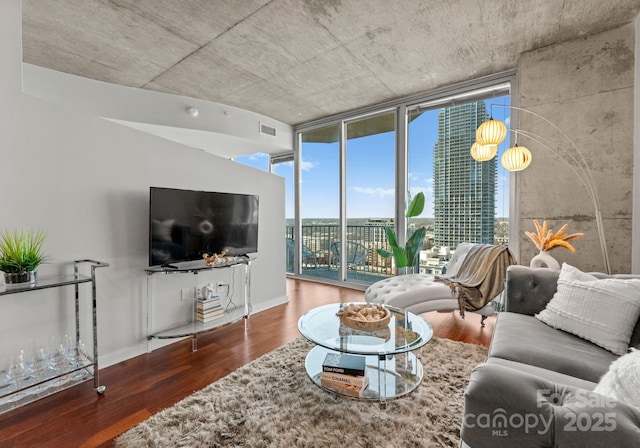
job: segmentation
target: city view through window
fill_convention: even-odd
[[[345,122],[345,162],[344,177],[346,230],[344,236],[345,257],[341,256],[340,207],[340,124],[301,133],[301,153],[300,212],[302,227],[301,274],[340,281],[340,263],[346,263],[346,279],[369,283],[396,274],[393,260],[379,257],[377,248],[388,248],[385,228],[395,225],[396,186],[396,117],[394,111],[355,121]],[[508,146],[509,138],[499,147],[498,156],[487,162],[477,162],[471,158],[469,150],[475,139],[475,129],[490,116],[503,121],[509,126],[509,107],[490,107],[498,104],[509,105],[509,95],[486,100],[435,108],[407,107],[407,185],[410,199],[420,191],[425,194],[426,204],[422,215],[407,220],[407,239],[419,227],[426,227],[426,236],[420,256],[420,272],[439,274],[446,270],[447,261],[458,244],[463,241],[494,244],[508,244],[509,226],[509,173],[502,169],[498,160]],[[285,177],[286,205],[287,271],[293,272],[295,247],[293,187],[293,164],[288,162],[275,166],[274,172]]]

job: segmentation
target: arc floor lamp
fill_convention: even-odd
[[[521,171],[528,167],[532,159],[531,151],[526,147],[518,145],[517,140],[518,134],[522,135],[551,152],[564,162],[579,179],[587,191],[593,204],[598,234],[605,269],[610,275],[611,271],[602,218],[599,197],[589,166],[575,144],[562,129],[546,118],[535,112],[516,106],[497,104],[491,104],[491,109],[495,106],[506,108],[529,114],[541,120],[555,129],[567,142],[569,146],[560,146],[556,143],[528,131],[520,129],[511,129],[515,134],[515,144],[504,152],[501,158],[501,164],[507,171]],[[491,160],[497,153],[498,145],[506,138],[507,130],[506,124],[499,120],[494,120],[492,117],[479,126],[476,132],[476,141],[472,146],[470,151],[473,158],[479,162]]]

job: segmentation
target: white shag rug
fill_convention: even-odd
[[[472,369],[486,358],[487,349],[481,346],[435,338],[415,353],[424,366],[424,379],[418,388],[409,395],[390,401],[384,409],[375,402],[364,402],[340,398],[321,390],[307,376],[304,365],[305,355],[314,346],[301,337],[259,358],[150,418],[118,437],[115,442],[115,448],[162,447],[342,447],[356,448],[458,447],[460,426],[463,413],[463,394]]]

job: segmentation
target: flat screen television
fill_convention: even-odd
[[[204,253],[211,255],[221,253],[223,249],[227,249],[227,256],[239,256],[258,252],[258,231],[259,201],[257,195],[186,190],[168,188],[150,187],[149,230],[149,266],[166,265],[186,261],[201,260]]]

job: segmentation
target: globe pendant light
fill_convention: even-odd
[[[516,145],[510,148],[503,153],[501,160],[502,167],[509,171],[519,171],[523,170],[529,166],[532,159],[532,155],[529,149],[525,147]]]
[[[498,146],[494,144],[488,145],[481,145],[476,142],[471,146],[470,152],[473,159],[479,162],[489,161],[496,155],[498,150]]]
[[[479,126],[476,131],[476,142],[480,145],[499,145],[505,139],[507,132],[506,126],[502,121],[491,118]]]

